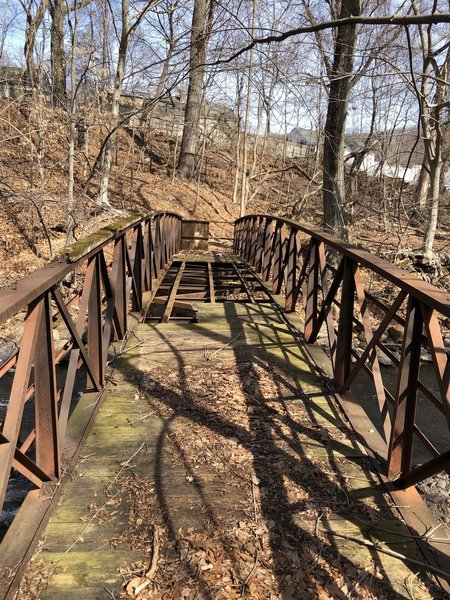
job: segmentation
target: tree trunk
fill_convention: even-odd
[[[28,76],[33,88],[37,86],[39,78],[34,60],[34,54],[37,32],[42,22],[46,9],[46,0],[41,0],[34,16],[34,18],[30,9],[26,9],[26,25],[25,36],[24,53],[27,69]]]
[[[179,159],[177,169],[178,174],[182,177],[189,179],[193,177],[195,169],[197,146],[200,129],[201,108],[203,95],[203,84],[208,40],[212,22],[213,0],[195,0],[192,20],[190,50],[190,61],[189,66],[190,70],[188,90],[185,111],[185,119]],[[209,5],[209,16],[208,13],[208,3]]]
[[[338,26],[335,48],[333,68],[330,77],[330,86],[327,116],[324,135],[323,182],[324,228],[332,233],[344,239],[348,238],[346,209],[345,208],[344,167],[344,136],[347,111],[356,38],[356,25]],[[340,15],[340,20],[360,13],[360,0],[342,0]]]
[[[253,77],[253,66],[254,48],[252,47],[250,51],[248,71],[247,93],[243,136],[242,145],[243,156],[242,161],[242,182],[240,208],[240,217],[244,216],[246,208],[249,190],[249,175],[247,171],[248,135],[250,120],[251,101]],[[252,23],[252,35],[254,35],[256,18],[257,0],[253,0]]]
[[[50,8],[50,12],[52,20],[51,33],[51,68],[53,105],[56,107],[65,105],[67,97],[66,72],[66,62],[64,40],[64,25],[65,7],[64,0],[53,0]]]
[[[113,94],[111,111],[112,115],[112,128],[116,127],[119,113],[120,101],[125,70],[126,59],[130,32],[129,9],[129,0],[122,0],[122,29]],[[113,148],[116,136],[115,129],[113,133],[109,138],[105,146],[101,161],[100,172],[100,181],[98,199],[98,205],[102,208],[109,210],[112,208],[108,198],[109,179],[112,166],[112,158]]]
[[[416,207],[420,210],[425,210],[427,203],[428,192],[430,184],[430,174],[428,162],[426,155],[425,154],[422,164],[420,173],[415,192],[415,201]]]
[[[166,56],[164,60],[162,70],[160,75],[155,93],[156,99],[159,99],[163,92],[165,86],[168,79],[170,67],[170,63],[172,59],[175,48],[174,23],[174,10],[169,9],[167,13],[168,19],[168,31],[166,34],[166,41],[168,45],[167,50]]]
[[[430,208],[428,225],[425,234],[424,249],[424,253],[427,258],[432,258],[433,254],[433,248],[436,231],[438,220],[440,183],[442,166],[441,150],[439,147],[437,156],[430,166],[430,177],[431,181],[430,190]]]

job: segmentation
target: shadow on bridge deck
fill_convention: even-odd
[[[441,594],[427,575],[417,575],[418,567],[355,541],[385,542],[385,548],[423,561],[411,533],[396,512],[371,463],[318,374],[304,348],[273,303],[228,303],[198,304],[197,323],[138,324],[125,352],[114,363],[115,369],[100,411],[78,457],[78,466],[48,524],[40,547],[22,586],[41,586],[40,599],[118,598],[142,582],[156,548],[159,554],[155,576],[137,598],[336,598],[438,598]]]

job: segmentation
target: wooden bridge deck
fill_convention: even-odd
[[[426,575],[417,575],[419,568],[355,541],[385,542],[387,548],[416,559],[423,560],[407,526],[401,520],[367,456],[330,395],[294,331],[273,303],[198,303],[197,322],[138,323],[124,353],[114,361],[112,377],[94,423],[83,444],[73,479],[67,484],[45,530],[39,549],[22,583],[22,596],[70,600],[118,598],[123,594],[139,598],[360,598],[437,598],[440,594]],[[156,551],[155,571],[150,583],[144,579]],[[133,596],[136,585],[145,584],[142,593]],[[83,400],[75,410],[83,411]]]

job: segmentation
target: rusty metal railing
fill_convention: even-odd
[[[369,374],[377,401],[377,416],[385,443],[384,457],[387,461],[387,476],[400,487],[408,487],[442,470],[450,471],[450,450],[438,450],[434,441],[418,424],[416,414],[418,399],[426,405],[421,410],[434,410],[445,430],[450,448],[450,365],[443,339],[442,321],[450,318],[450,294],[431,285],[388,262],[332,236],[289,220],[265,215],[245,216],[235,222],[234,252],[250,264],[265,282],[271,282],[273,294],[284,293],[286,312],[294,311],[298,305],[303,308],[304,338],[307,343],[315,342],[322,330],[326,330],[335,388],[342,393],[349,390],[361,373]],[[426,349],[434,368],[434,390],[421,379],[421,349]],[[397,370],[395,389],[389,390],[385,380],[388,371],[380,367],[379,351],[388,357]],[[387,329],[397,326],[401,338],[398,352],[385,340]],[[413,450],[419,443],[427,452],[428,460],[414,461]],[[363,341],[364,348],[354,348],[356,333]]]
[[[15,469],[39,489],[45,482],[57,479],[61,471],[61,458],[68,418],[73,400],[76,375],[80,368],[85,368],[89,390],[100,391],[104,385],[108,351],[111,340],[122,340],[127,332],[129,311],[144,312],[143,295],[163,273],[173,254],[179,251],[181,244],[181,217],[168,212],[140,215],[117,222],[74,244],[59,261],[48,265],[0,293],[0,321],[3,325],[21,311],[26,311],[22,324],[23,332],[17,350],[0,367],[0,379],[8,375],[11,381],[7,403],[0,428],[0,508],[3,504],[11,475]],[[64,328],[65,338],[59,340],[58,328]],[[57,372],[57,366],[64,358],[65,366]],[[24,425],[24,408],[28,413],[28,423]]]

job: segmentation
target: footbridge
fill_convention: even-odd
[[[0,553],[0,594],[2,598],[87,599],[122,598],[271,598],[445,598],[450,590],[450,538],[445,519],[432,512],[416,486],[438,476],[444,500],[450,492],[445,476],[450,470],[450,369],[449,364],[450,294],[363,250],[297,222],[260,214],[237,219],[231,247],[208,242],[208,223],[188,221],[168,212],[136,215],[111,225],[69,247],[61,258],[3,291],[0,298],[3,346],[0,367],[0,504],[3,508]]]

